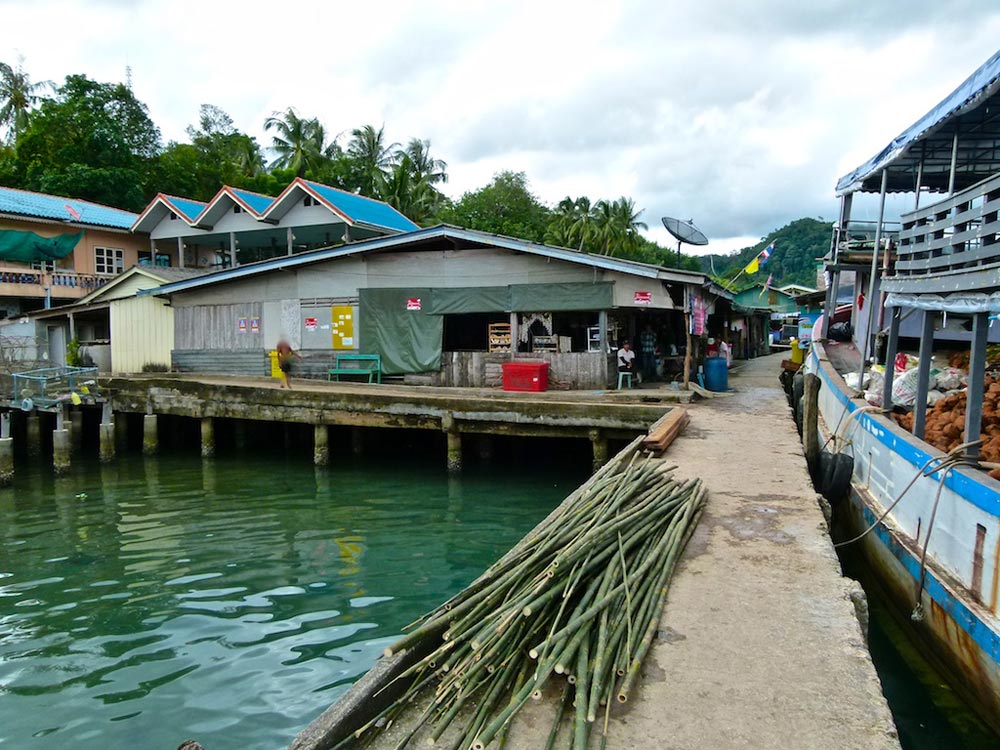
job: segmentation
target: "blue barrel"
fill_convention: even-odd
[[[726,357],[709,357],[704,360],[705,385],[708,390],[718,392],[723,392],[728,391],[728,362]]]

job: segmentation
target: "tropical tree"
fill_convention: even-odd
[[[529,191],[526,174],[522,172],[503,171],[495,175],[491,183],[481,189],[463,194],[459,201],[441,211],[440,216],[442,221],[460,226],[538,242],[543,242],[550,217],[549,209]]]
[[[33,190],[87,199],[132,210],[140,210],[155,191],[157,158],[160,148],[160,135],[145,106],[126,85],[119,83],[99,83],[81,75],[70,75],[57,90],[54,98],[44,100],[33,113],[26,129],[19,135],[17,149],[20,186]]]
[[[411,161],[408,155],[404,154],[381,183],[380,198],[416,223],[425,226],[430,223],[437,210],[442,195],[428,183],[419,177],[419,173]]]
[[[265,131],[275,130],[277,134],[272,137],[271,149],[278,155],[271,164],[271,168],[294,169],[299,177],[304,176],[309,169],[321,169],[327,157],[327,149],[325,129],[318,120],[301,118],[293,108],[289,107],[284,113],[276,112],[264,122]]]
[[[638,220],[643,210],[636,210],[633,199],[622,197],[614,201],[600,200],[594,207],[592,219],[598,250],[601,254],[616,255],[637,248],[640,235],[639,230],[648,228],[646,224]]]
[[[32,83],[23,67],[23,59],[19,59],[16,67],[0,61],[0,129],[6,129],[6,140],[11,143],[16,142],[17,136],[27,128],[31,112],[40,101],[42,92],[54,88],[53,84],[48,81]]]
[[[345,152],[351,166],[353,187],[363,194],[369,196],[377,196],[381,194],[383,184],[397,161],[395,154],[399,148],[399,143],[385,144],[384,125],[377,130],[371,124],[351,131],[351,139]]]
[[[396,163],[401,163],[405,157],[409,162],[409,167],[412,177],[419,183],[425,183],[429,185],[437,185],[448,181],[447,164],[444,160],[434,158],[430,154],[430,141],[414,138],[409,141],[406,148],[396,152]]]

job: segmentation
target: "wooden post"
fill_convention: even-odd
[[[692,339],[691,330],[691,313],[685,313],[686,350],[685,351],[683,384],[684,390],[688,389],[690,380]]]
[[[981,434],[987,344],[989,325],[989,312],[981,312],[974,315],[968,375],[967,398],[965,429],[965,443],[979,439]],[[979,457],[980,446],[970,446],[966,451],[966,456],[974,459]]]
[[[893,409],[892,392],[895,375],[895,360],[898,349],[899,330],[902,312],[900,307],[891,307],[890,311],[889,328],[886,353],[885,372],[883,382],[883,392],[882,407],[889,410]]]
[[[593,453],[593,470],[596,471],[606,464],[608,460],[609,447],[607,439],[599,429],[592,429],[589,432]]]
[[[35,456],[41,454],[41,434],[40,415],[35,411],[31,411],[26,418],[26,447],[28,455]]]
[[[930,363],[933,351],[933,325],[935,312],[928,310],[924,310],[923,315],[919,354],[917,385],[916,399],[914,405],[913,435],[921,439],[924,439],[926,419],[927,401],[929,386]]]
[[[157,455],[159,446],[158,441],[157,414],[148,414],[143,416],[143,455]]]
[[[808,372],[804,377],[804,400],[802,426],[802,436],[805,456],[810,470],[815,471],[820,451],[820,443],[818,429],[818,397],[820,389],[820,378],[814,374]]]
[[[201,442],[201,454],[204,458],[214,457],[216,448],[214,430],[214,422],[212,417],[204,417],[200,420]]]
[[[10,435],[11,429],[11,417],[10,412],[6,411],[0,414],[0,486],[7,486],[13,481],[14,473],[13,450],[13,440]]]
[[[75,452],[79,452],[82,446],[83,430],[83,413],[79,408],[70,412],[69,417],[71,440],[71,449]]]
[[[329,432],[326,424],[314,424],[314,464],[317,466],[326,466],[329,462]]]

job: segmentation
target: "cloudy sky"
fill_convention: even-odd
[[[934,105],[996,51],[1000,37],[1000,7],[983,0],[671,0],[642,2],[421,0],[372,0],[363,3],[104,0],[0,0],[0,59],[14,64],[20,54],[32,79],[61,82],[71,72],[104,81],[122,81],[130,65],[134,89],[167,139],[183,140],[202,103],[216,104],[266,146],[262,123],[272,112],[294,106],[302,116],[317,116],[334,134],[368,123],[385,126],[389,140],[430,139],[433,154],[448,161],[452,196],[484,186],[498,170],[525,171],[534,193],[551,206],[566,195],[599,198],[633,197],[656,242],[671,244],[659,217],[691,218],[710,237],[710,252],[743,247],[793,219],[805,216],[835,218],[835,179],[867,159]],[[856,215],[875,212],[874,203],[860,202]]]

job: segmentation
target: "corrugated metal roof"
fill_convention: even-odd
[[[141,293],[174,293],[274,271],[308,265],[355,254],[385,250],[397,250],[426,241],[443,238],[454,239],[512,250],[623,273],[667,281],[674,281],[702,286],[708,281],[706,275],[695,272],[673,271],[651,265],[546,245],[542,245],[504,236],[444,225],[435,227],[352,243],[346,246],[317,250],[292,256],[284,256],[248,265],[227,269],[199,278],[165,285],[158,290]]]
[[[272,204],[275,198],[244,190],[230,187],[228,189],[248,205],[258,215],[263,214]]]
[[[162,195],[157,198],[162,197],[164,201],[168,203],[173,207],[190,223],[201,213],[206,204],[201,202],[190,199],[173,196]]]
[[[409,232],[419,229],[419,226],[386,203],[307,180],[302,180],[303,183],[315,191],[321,197],[356,222],[392,229],[403,232]]]
[[[945,190],[950,176],[953,135],[958,132],[960,151],[955,189],[961,189],[994,173],[1000,166],[997,145],[1000,140],[1000,119],[995,106],[983,107],[1000,91],[1000,51],[998,51],[951,93],[870,159],[839,179],[836,189],[838,195],[860,190],[871,191],[880,190],[882,169],[889,169],[888,190],[909,192],[915,188],[914,178],[919,163],[923,162],[922,185],[933,190]]]
[[[63,221],[70,223],[128,229],[137,218],[136,214],[126,211],[83,200],[45,194],[0,186],[0,213]]]

